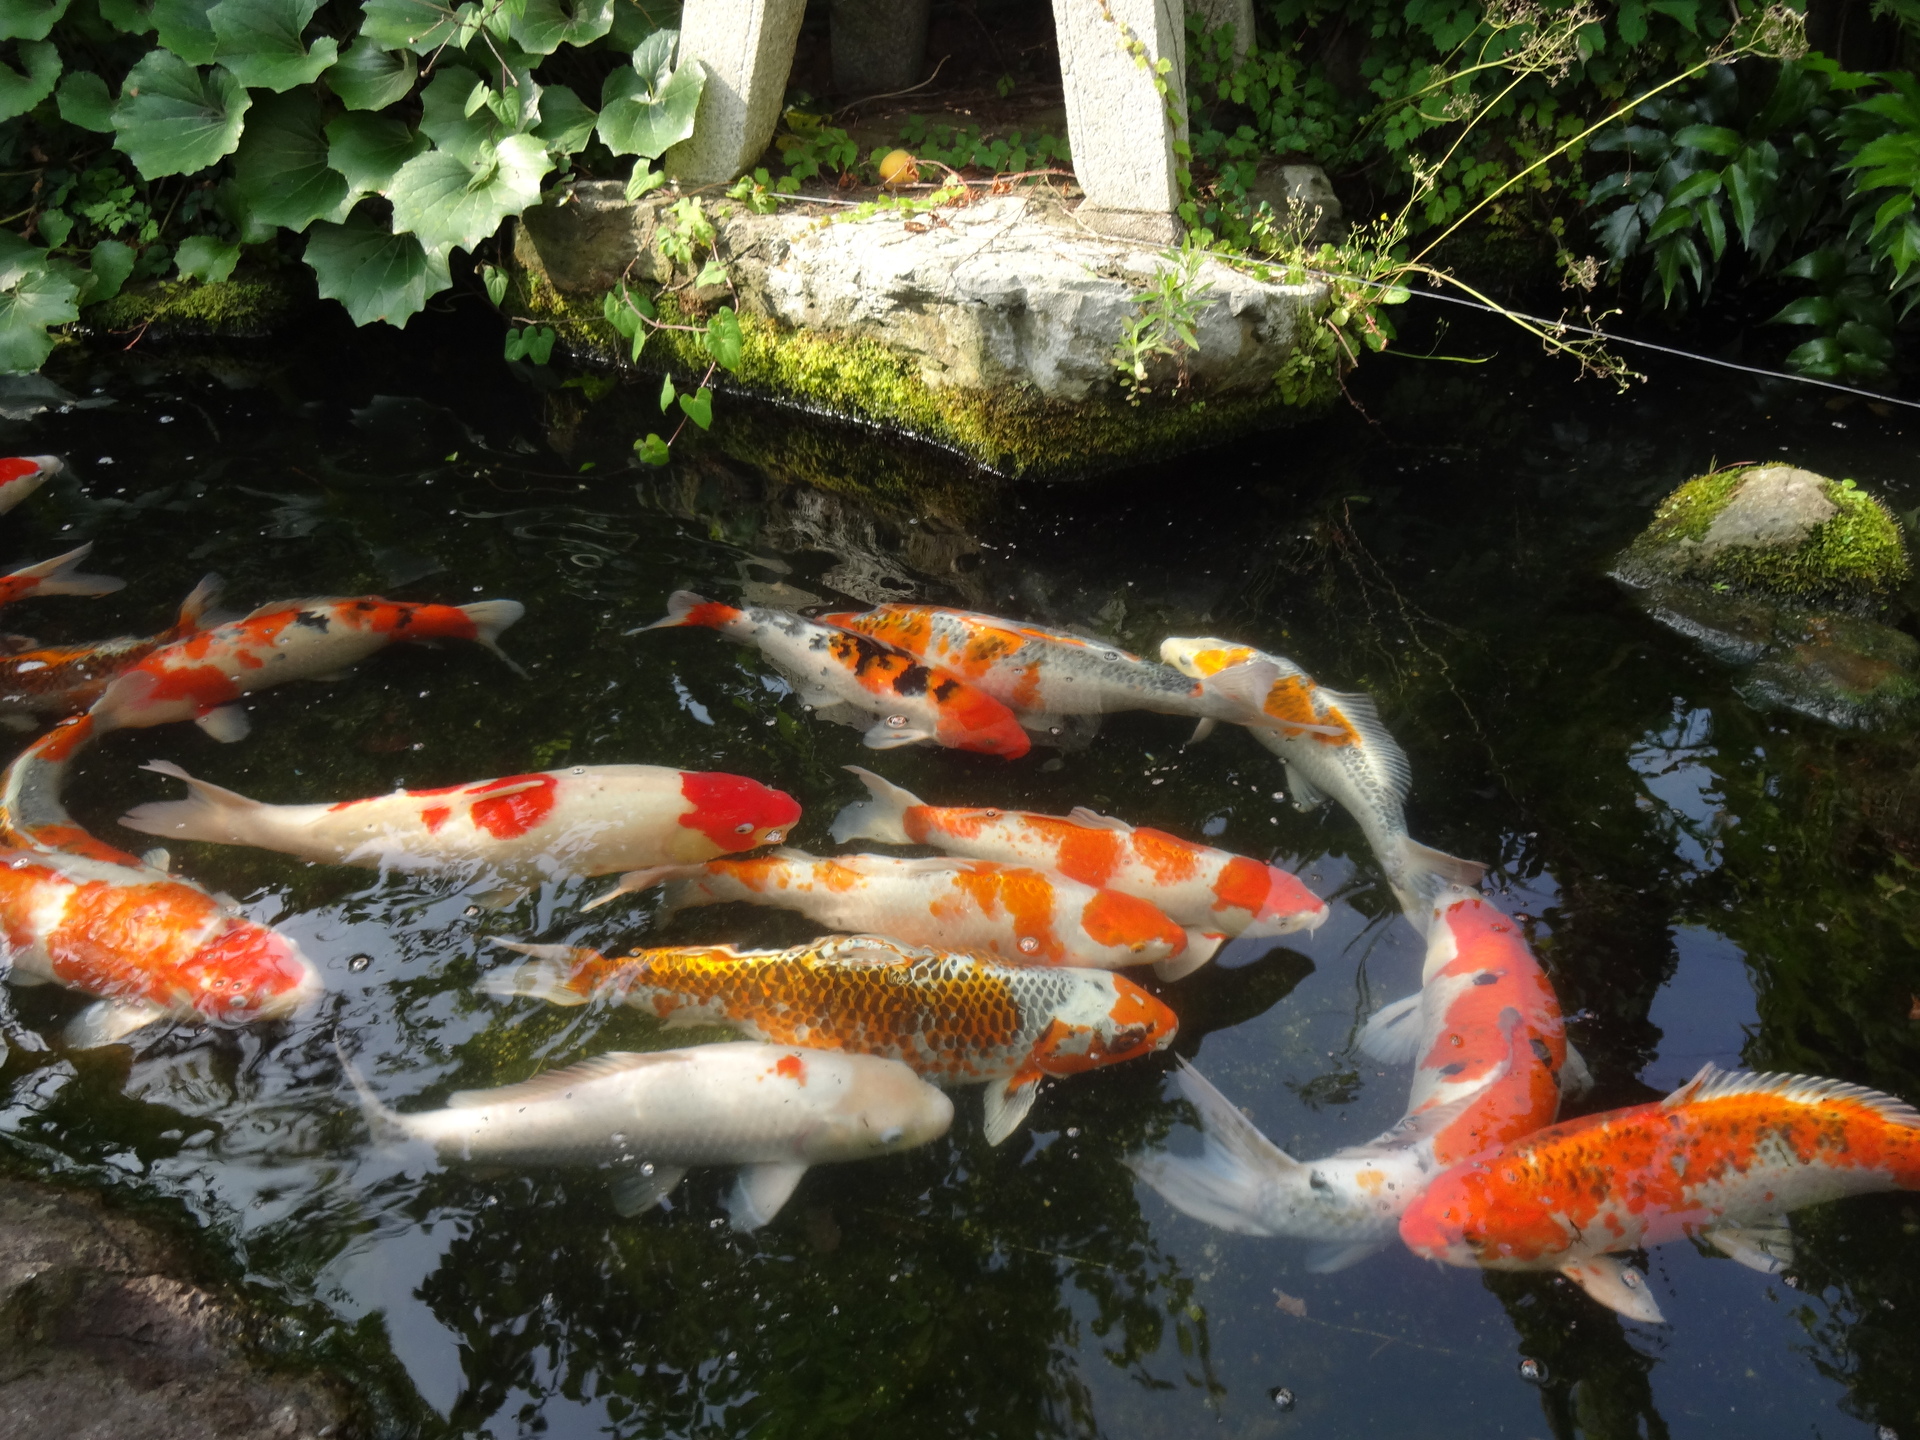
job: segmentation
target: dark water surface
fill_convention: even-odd
[[[473,647],[395,648],[338,683],[287,686],[252,699],[253,737],[221,747],[186,725],[112,735],[81,761],[69,804],[105,840],[134,844],[113,817],[177,787],[136,767],[154,757],[272,802],[329,800],[575,763],[648,762],[739,771],[793,792],[808,809],[794,842],[818,850],[861,762],[938,803],[1097,809],[1294,865],[1336,904],[1326,927],[1289,949],[1243,943],[1170,992],[1186,1054],[1296,1156],[1369,1138],[1400,1115],[1409,1079],[1351,1048],[1357,1020],[1416,985],[1421,951],[1344,814],[1299,815],[1281,800],[1278,762],[1235,730],[1188,751],[1172,717],[1117,715],[1087,751],[1010,763],[935,751],[866,752],[854,730],[812,722],[754,654],[704,631],[631,636],[678,588],[806,603],[922,598],[1094,630],[1150,654],[1165,633],[1229,635],[1293,656],[1329,686],[1373,689],[1414,765],[1413,831],[1430,845],[1495,862],[1494,889],[1524,919],[1600,1083],[1585,1109],[1640,1101],[1711,1061],[1832,1074],[1920,1099],[1920,872],[1912,747],[1749,709],[1723,668],[1639,616],[1602,576],[1605,562],[1676,482],[1716,461],[1785,458],[1920,504],[1912,421],[1696,368],[1664,368],[1624,397],[1529,357],[1509,335],[1447,340],[1508,351],[1485,367],[1387,357],[1358,380],[1360,412],[1084,488],[979,481],[904,443],[720,402],[714,440],[659,473],[627,468],[632,436],[658,424],[651,383],[601,396],[500,370],[495,332],[447,321],[408,337],[320,335],[277,351],[67,358],[62,383],[114,404],[0,426],[0,449],[68,453],[75,473],[6,518],[5,557],[42,558],[91,537],[91,567],[128,578],[119,596],[29,603],[7,619],[50,640],[153,631],[204,571],[224,573],[232,602],[371,591],[450,602],[509,595],[529,610],[505,639],[530,681]],[[0,1142],[22,1163],[183,1206],[288,1319],[283,1342],[344,1365],[398,1429],[477,1435],[1302,1436],[1920,1436],[1920,1199],[1876,1196],[1804,1213],[1792,1285],[1675,1244],[1650,1257],[1666,1328],[1626,1324],[1556,1279],[1447,1271],[1391,1250],[1336,1275],[1307,1274],[1296,1246],[1209,1231],[1134,1183],[1120,1157],[1150,1139],[1194,1143],[1165,1084],[1171,1055],[1050,1086],[1013,1140],[989,1149],[970,1095],[949,1138],[898,1160],[814,1170],[776,1222],[750,1238],[725,1229],[718,1174],[697,1174],[668,1211],[619,1220],[598,1175],[428,1170],[370,1143],[331,1047],[338,1034],[389,1102],[408,1108],[613,1049],[665,1044],[638,1015],[477,996],[491,935],[614,945],[706,938],[788,943],[812,932],[797,916],[724,906],[653,924],[644,901],[574,917],[594,880],[490,912],[457,886],[189,844],[176,867],[300,938],[330,988],[319,1015],[258,1031],[142,1033],[131,1050],[15,1052],[0,1071]],[[13,993],[22,1019],[51,1035],[80,999],[47,987]]]

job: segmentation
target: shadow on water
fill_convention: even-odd
[[[1662,493],[1715,461],[1784,455],[1915,504],[1911,438],[1901,419],[1678,369],[1620,397],[1512,351],[1478,369],[1386,357],[1358,377],[1360,404],[1284,434],[1084,488],[991,484],[896,440],[730,401],[713,434],[657,473],[629,463],[652,396],[475,364],[498,337],[459,314],[404,337],[319,334],[276,351],[63,358],[62,384],[113,405],[0,426],[0,446],[68,452],[76,474],[7,518],[14,550],[37,558],[87,537],[125,592],[10,614],[48,640],[152,631],[205,570],[220,570],[234,602],[372,590],[454,601],[509,594],[529,607],[506,641],[532,684],[467,648],[389,650],[342,682],[263,692],[248,742],[221,748],[187,727],[110,735],[79,767],[71,808],[104,838],[125,806],[167,789],[135,766],[156,756],[262,799],[302,803],[558,765],[640,761],[750,773],[804,801],[794,843],[819,849],[863,762],[934,802],[1103,810],[1296,866],[1335,907],[1321,931],[1230,953],[1165,994],[1184,1019],[1177,1045],[1290,1152],[1311,1156],[1384,1130],[1404,1104],[1406,1076],[1353,1050],[1357,1022],[1418,984],[1420,953],[1348,821],[1286,805],[1272,758],[1236,732],[1193,746],[1171,717],[1111,716],[1093,745],[1008,764],[946,752],[862,750],[854,730],[814,723],[750,652],[690,631],[633,636],[679,587],[794,605],[928,598],[1085,628],[1150,652],[1163,634],[1229,634],[1293,656],[1329,685],[1372,689],[1414,763],[1413,830],[1430,845],[1486,860],[1552,974],[1598,1082],[1587,1108],[1647,1099],[1711,1060],[1834,1075],[1920,1098],[1920,810],[1912,735],[1846,735],[1746,707],[1719,666],[1645,620],[1600,577]],[[1805,1214],[1795,1287],[1673,1245],[1650,1258],[1668,1329],[1626,1326],[1557,1279],[1444,1272],[1392,1249],[1336,1275],[1311,1274],[1292,1245],[1205,1230],[1136,1187],[1121,1158],[1144,1143],[1194,1144],[1166,1082],[1172,1056],[1051,1085],[1014,1139],[989,1150],[970,1094],[949,1139],[891,1162],[816,1170],[775,1224],[749,1238],[724,1228],[719,1174],[697,1174],[667,1210],[620,1221],[597,1174],[447,1171],[369,1142],[333,1048],[336,1037],[387,1102],[411,1109],[603,1052],[685,1042],[628,1011],[552,1010],[475,993],[497,935],[612,946],[702,938],[785,944],[812,933],[796,916],[725,906],[662,918],[645,898],[579,916],[603,881],[549,887],[506,910],[483,909],[458,881],[376,877],[243,850],[181,845],[179,868],[299,937],[329,983],[320,1014],[251,1034],[172,1030],[128,1051],[15,1050],[0,1071],[0,1134],[14,1162],[170,1200],[336,1357],[355,1354],[394,1391],[387,1428],[462,1435],[1160,1434],[1461,1436],[1920,1435],[1920,1201],[1896,1195]],[[22,1023],[52,1036],[78,1001],[50,988],[12,992]],[[1518,1376],[1523,1355],[1547,1366],[1538,1389]]]

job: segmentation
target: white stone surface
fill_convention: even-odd
[[[1244,58],[1251,46],[1254,33],[1255,21],[1253,0],[1185,0],[1188,11],[1203,18],[1209,30],[1225,23],[1234,26],[1233,52],[1236,58]]]
[[[778,122],[806,0],[685,0],[681,21],[680,56],[698,58],[708,71],[692,138],[668,150],[663,162],[668,173],[693,185],[728,181],[749,167],[767,147]]]
[[[1052,0],[1075,174],[1086,197],[1089,223],[1099,226],[1098,212],[1141,212],[1170,215],[1179,199],[1173,139],[1185,139],[1184,56],[1184,0]],[[1180,125],[1170,125],[1167,104],[1155,86],[1151,65],[1164,58],[1171,62],[1167,75]],[[1149,67],[1140,66],[1125,44],[1121,26],[1146,48]]]
[[[1751,548],[1800,545],[1817,527],[1838,513],[1838,507],[1825,495],[1826,480],[1812,472],[1785,464],[1757,467],[1744,478],[1730,500],[1716,516],[1700,542],[1700,554],[1712,554],[1724,548]]]

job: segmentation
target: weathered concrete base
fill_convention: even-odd
[[[1104,210],[1154,212],[1171,217],[1180,196],[1173,142],[1186,139],[1184,5],[1178,0],[1052,0],[1076,180],[1090,203]],[[1155,69],[1163,62],[1171,97],[1163,97],[1155,83]],[[1129,41],[1143,51],[1138,57],[1128,49]]]
[[[1076,221],[1087,229],[1101,235],[1158,247],[1177,246],[1182,236],[1182,228],[1177,218],[1170,213],[1148,210],[1124,210],[1087,203],[1080,206],[1074,213]]]
[[[694,185],[728,181],[752,165],[769,143],[777,124],[806,0],[690,0],[682,9],[679,59],[697,58],[707,70],[692,137],[668,150],[663,159],[667,173]]]

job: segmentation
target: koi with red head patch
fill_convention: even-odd
[[[197,631],[219,587],[218,577],[207,576],[183,603],[174,626],[161,634],[148,637],[125,637],[77,645],[33,647],[0,657],[0,718],[33,716],[56,717],[79,714],[93,705],[115,677],[165,645]]]
[[[1122,976],[1092,970],[1015,966],[869,936],[822,940],[783,951],[739,951],[730,946],[655,948],[615,957],[569,947],[498,942],[534,958],[488,976],[482,986],[488,993],[536,997],[567,1006],[608,998],[653,1014],[670,1026],[725,1025],[754,1040],[896,1058],[939,1085],[987,1085],[987,1139],[996,1145],[1022,1122],[1043,1076],[1078,1073],[1155,1052],[1171,1042],[1178,1024],[1168,1007]]]
[[[0,514],[10,511],[38,490],[47,480],[65,469],[64,461],[53,455],[0,457]]]
[[[593,908],[622,894],[666,883],[665,909],[736,901],[793,909],[834,929],[887,935],[908,944],[993,955],[1012,964],[1065,965],[1109,970],[1181,955],[1194,940],[1148,901],[1035,870],[962,859],[907,860],[865,853],[823,859],[791,850],[760,858],[638,870],[623,876],[619,885],[584,908]],[[1217,936],[1197,943],[1217,945]]]
[[[823,717],[865,728],[864,743],[875,750],[923,742],[1014,759],[1027,753],[1032,742],[1010,710],[973,685],[891,647],[780,610],[732,607],[683,591],[670,596],[668,617],[642,629],[701,627],[714,629],[741,643],[752,645],[791,681],[801,702]],[[880,717],[869,726],[865,717]]]
[[[53,559],[24,567],[0,577],[0,607],[32,597],[71,596],[95,597],[117,592],[126,583],[118,578],[81,573],[77,567],[92,550],[92,541]]]
[[[1639,1275],[1612,1259],[1614,1254],[1696,1235],[1749,1267],[1773,1274],[1792,1261],[1783,1217],[1797,1209],[1856,1194],[1920,1189],[1920,1112],[1897,1098],[1841,1082],[1793,1075],[1726,1073],[1710,1065],[1662,1101],[1592,1115],[1535,1131],[1440,1175],[1402,1218],[1399,1233],[1414,1253],[1451,1264],[1510,1270],[1559,1270],[1608,1305],[1641,1319],[1661,1319]]]
[[[246,716],[230,703],[245,694],[291,680],[328,678],[397,641],[472,640],[502,656],[497,637],[525,613],[518,601],[494,600],[456,606],[391,601],[376,597],[273,602],[238,620],[200,631],[162,647],[116,677],[90,711],[103,731],[192,720],[218,740],[239,740],[247,733]]]
[[[326,863],[418,871],[468,866],[507,878],[534,879],[603,875],[642,866],[696,862],[781,842],[802,811],[791,796],[741,776],[639,765],[584,766],[324,804],[270,805],[197,779],[170,763],[156,760],[145,768],[185,781],[191,792],[187,799],[141,805],[120,819],[127,828],[163,838],[256,846]]]
[[[1152,829],[1137,828],[1081,808],[1064,818],[1019,811],[929,806],[907,791],[859,767],[848,767],[869,789],[871,798],[845,808],[833,823],[832,836],[839,843],[861,838],[884,843],[929,845],[955,855],[1051,870],[1087,885],[1108,888],[1149,901],[1192,934],[1220,936],[1273,936],[1319,925],[1328,915],[1326,904],[1286,871]],[[1176,979],[1201,965],[1212,951],[1198,946],[1176,960],[1159,962],[1160,978]]]

